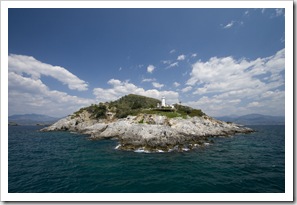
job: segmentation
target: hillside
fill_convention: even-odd
[[[79,116],[83,111],[87,111],[91,116],[91,118],[96,119],[110,119],[108,120],[123,118],[127,117],[129,115],[135,116],[139,114],[154,114],[163,115],[170,118],[177,117],[184,117],[188,116],[192,117],[197,116],[201,116],[206,115],[202,111],[198,109],[194,109],[190,107],[177,104],[174,105],[174,110],[170,107],[162,107],[157,108],[157,104],[161,104],[160,100],[139,95],[129,94],[115,101],[103,103],[95,104],[90,105],[92,106],[85,107],[76,112],[72,116],[73,118]]]
[[[28,125],[45,124],[51,124],[58,120],[60,118],[55,118],[50,116],[37,114],[24,114],[20,115],[12,115],[8,117],[8,120],[11,125],[17,125],[15,124],[22,125]]]

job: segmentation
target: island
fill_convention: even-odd
[[[212,142],[211,137],[223,137],[235,135],[237,133],[252,133],[252,129],[234,123],[221,121],[208,116],[199,109],[195,109],[188,106],[184,106],[179,103],[167,106],[165,96],[161,100],[133,94],[129,94],[115,101],[96,104],[85,107],[62,119],[48,127],[41,129],[41,131],[67,131],[76,132],[88,135],[90,140],[110,139],[114,139],[118,140],[118,144],[115,148],[121,150],[126,150],[138,152],[158,152],[187,151],[199,147],[208,145]]]

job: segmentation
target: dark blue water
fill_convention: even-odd
[[[243,135],[239,135],[229,138],[214,138],[214,144],[203,148],[181,153],[176,152],[166,153],[138,153],[115,150],[117,142],[113,140],[92,141],[88,140],[88,136],[65,132],[37,132],[42,127],[32,126],[9,126],[9,159],[8,163],[9,169],[8,188],[10,193],[105,193],[109,192],[114,193],[198,193],[262,193],[285,192],[285,126],[249,126],[259,132]]]

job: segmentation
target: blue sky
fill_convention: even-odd
[[[8,35],[9,55],[8,59],[9,115],[15,114],[38,113],[61,117],[72,113],[81,107],[95,103],[113,100],[130,93],[139,94],[157,98],[166,97],[168,103],[176,103],[180,100],[183,104],[202,109],[205,113],[212,116],[255,114],[285,115],[285,9],[137,9],[9,9],[8,17],[9,31]]]

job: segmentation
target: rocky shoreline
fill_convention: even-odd
[[[105,119],[98,120],[92,119],[90,113],[85,111],[76,116],[69,116],[63,119],[62,119],[50,126],[42,129],[41,131],[72,131],[89,135],[91,140],[109,139],[110,138],[117,139],[119,143],[116,149],[140,152],[160,152],[183,151],[187,151],[202,146],[208,146],[212,141],[208,138],[213,137],[222,137],[231,136],[238,133],[250,133],[255,130],[232,123],[229,123],[217,120],[206,115],[201,117],[191,117],[183,118],[179,117],[175,118],[167,118],[166,116],[151,114],[139,114],[136,116],[130,116],[120,119],[109,120]]]

